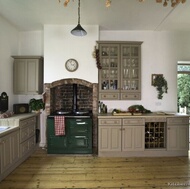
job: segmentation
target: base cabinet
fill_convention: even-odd
[[[111,116],[107,118],[109,116],[99,116],[98,121],[98,156],[124,157],[148,157],[178,156],[188,156],[189,144],[189,116],[175,116],[171,117],[153,116],[155,117],[147,116],[135,117],[131,116],[120,118],[117,116]]]
[[[189,148],[189,119],[187,118],[182,118],[177,120],[174,118],[170,118],[166,121],[168,122],[167,133],[168,131],[167,146],[167,150],[172,151],[177,151],[175,150],[183,151],[187,151]]]
[[[22,115],[21,117],[20,115],[21,119],[19,117],[19,127],[17,127],[13,130],[9,132],[5,133],[0,136],[0,181],[4,179],[7,176],[18,166],[24,161],[35,151],[36,143],[36,130],[39,118],[37,115],[31,116],[33,117],[22,119]],[[16,117],[15,120],[17,120]]]
[[[5,175],[8,172],[12,171],[14,167],[14,164],[18,161],[20,157],[19,148],[19,129],[1,138],[0,139],[0,171],[1,175]]]
[[[144,150],[144,119],[99,119],[98,136],[99,136],[98,151],[101,152],[120,152],[139,151]]]

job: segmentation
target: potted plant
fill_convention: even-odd
[[[156,87],[156,88],[158,92],[158,99],[162,99],[163,98],[163,94],[166,93],[167,93],[168,87],[167,82],[164,77],[164,76],[160,74],[161,75],[156,75],[153,81],[153,86]]]
[[[45,104],[42,99],[37,99],[31,98],[33,99],[30,99],[29,103],[30,109],[31,111],[38,112],[42,109],[44,110],[45,108]]]

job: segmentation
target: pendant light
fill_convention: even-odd
[[[87,33],[82,27],[80,24],[80,0],[78,0],[78,24],[71,32],[72,35],[79,36],[85,36]]]

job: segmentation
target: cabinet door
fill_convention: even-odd
[[[0,152],[1,168],[1,173],[5,172],[11,165],[11,138],[8,134],[8,136],[2,137],[0,140],[0,148],[1,146],[0,150],[1,154]]]
[[[27,82],[26,77],[27,71],[26,73],[27,65],[26,60],[24,59],[18,59],[17,61],[17,58],[14,62],[14,64],[13,69],[14,67],[13,74],[14,79],[13,83],[14,87],[13,90],[14,88],[14,93],[17,94],[25,94],[26,92],[26,84]]]
[[[133,100],[137,99],[141,99],[140,93],[141,87],[140,83],[141,73],[140,53],[140,45],[134,45],[130,44],[124,45],[125,44],[121,45],[121,89],[122,90],[121,99],[129,99]]]
[[[11,166],[19,160],[19,131],[16,131],[1,138],[0,139],[0,164],[1,162],[0,168],[0,172],[2,173],[9,169]]]
[[[170,150],[188,150],[189,146],[188,139],[188,125],[177,126],[171,125],[173,126],[168,126],[167,141],[167,149]]]
[[[143,151],[144,149],[144,126],[123,126],[122,133],[122,151]]]
[[[39,73],[38,75],[39,69],[39,60],[35,59],[31,59],[27,60],[27,76],[26,80],[27,78],[26,90],[28,94],[38,94],[39,90],[38,88],[39,80]]]
[[[105,96],[101,95],[100,98],[108,99],[113,100],[117,97],[118,98],[120,97],[116,94],[118,94],[120,89],[120,81],[119,77],[120,67],[120,62],[119,45],[117,44],[101,44],[100,47],[100,63],[102,67],[103,68],[99,70],[99,89],[100,93],[105,93],[109,92],[109,95]]]
[[[119,126],[99,126],[99,143],[98,145],[99,151],[121,151],[121,127]]]
[[[43,63],[42,58],[25,58],[27,57],[21,58],[12,57],[15,58],[14,63],[14,68],[13,72],[14,76],[14,93],[17,94],[41,94],[43,91]]]

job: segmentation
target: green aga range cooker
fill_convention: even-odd
[[[87,112],[74,112],[76,113],[65,112],[65,114],[57,115],[52,115],[48,116],[47,121],[47,153],[50,154],[92,154],[92,114]],[[55,134],[54,117],[56,116],[64,116],[65,120],[65,135],[61,136],[56,136]]]

